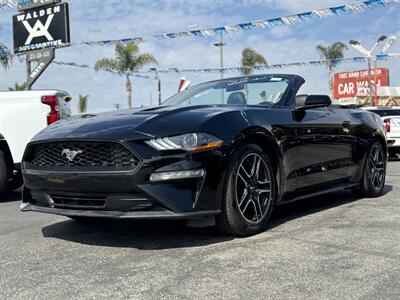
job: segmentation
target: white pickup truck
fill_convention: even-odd
[[[361,107],[361,109],[370,111],[378,114],[381,118],[385,126],[387,135],[386,136],[388,148],[389,156],[392,157],[398,157],[400,154],[400,107],[396,106],[390,106],[386,107]]]
[[[68,93],[56,90],[37,90],[35,91],[22,91],[0,92],[0,195],[6,190],[13,190],[18,188],[22,185],[21,166],[22,157],[26,146],[34,135],[47,126],[59,120],[67,118],[72,114],[68,103],[71,98]]]

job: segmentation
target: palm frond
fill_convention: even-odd
[[[8,69],[10,66],[12,62],[13,57],[11,52],[4,44],[0,43],[0,67],[1,65],[4,69]]]
[[[330,59],[327,57],[331,56],[329,54],[329,49],[326,47],[321,45],[317,45],[316,48],[319,53],[321,57],[321,58],[326,59]]]
[[[119,63],[114,59],[106,58],[102,58],[96,62],[94,68],[96,71],[102,69],[110,69],[117,72],[120,72],[121,70]]]
[[[132,63],[129,68],[131,72],[132,71],[137,71],[141,69],[147,65],[153,64],[157,65],[158,63],[154,56],[150,54],[146,53],[145,53],[138,55],[132,62]]]
[[[243,75],[249,75],[252,73],[255,66],[260,65],[268,66],[267,60],[260,54],[253,49],[249,48],[243,48],[242,53],[241,64],[243,69],[242,72]]]
[[[324,60],[332,60],[344,58],[344,51],[348,49],[347,45],[342,42],[336,42],[331,45],[326,47],[319,44],[316,48],[320,55]],[[327,66],[331,69],[335,67],[334,63],[329,62],[328,61]]]

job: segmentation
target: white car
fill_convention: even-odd
[[[393,157],[400,155],[400,106],[394,106],[392,107],[361,107],[361,109],[367,110],[375,113],[379,115],[385,125],[386,130],[387,134],[387,143],[388,147],[389,155]]]
[[[18,188],[22,185],[21,166],[22,157],[26,146],[34,135],[47,126],[59,120],[67,118],[72,114],[68,103],[71,98],[68,93],[56,90],[38,90],[36,91],[22,91],[0,92],[0,195],[6,190],[13,190]]]

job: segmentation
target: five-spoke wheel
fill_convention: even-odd
[[[256,153],[250,153],[244,157],[240,163],[236,178],[236,200],[241,214],[246,221],[256,224],[262,221],[268,211],[268,209],[271,204],[271,175],[265,161],[262,156]]]
[[[380,190],[382,187],[384,183],[385,171],[385,157],[383,153],[382,147],[376,144],[374,144],[371,149],[368,161],[368,170],[371,177],[371,181],[372,185],[376,190]]]
[[[222,208],[222,213],[217,220],[220,227],[223,231],[230,234],[245,235],[254,234],[265,230],[275,202],[275,177],[273,168],[270,159],[263,149],[258,146],[253,144],[245,145],[238,149],[231,159],[230,166],[227,173],[227,181],[224,190]]]
[[[386,169],[386,155],[383,147],[380,142],[376,141],[370,147],[365,163],[364,172],[360,185],[359,191],[363,197],[377,197],[382,195],[385,183]]]

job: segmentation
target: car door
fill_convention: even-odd
[[[297,147],[296,168],[297,179],[296,184],[296,190],[313,187],[317,185],[334,183],[348,180],[351,176],[354,167],[353,156],[353,150],[355,143],[354,132],[352,126],[351,119],[344,109],[337,108],[314,108],[305,110],[295,111],[293,115],[297,126],[297,139],[298,143]]]

